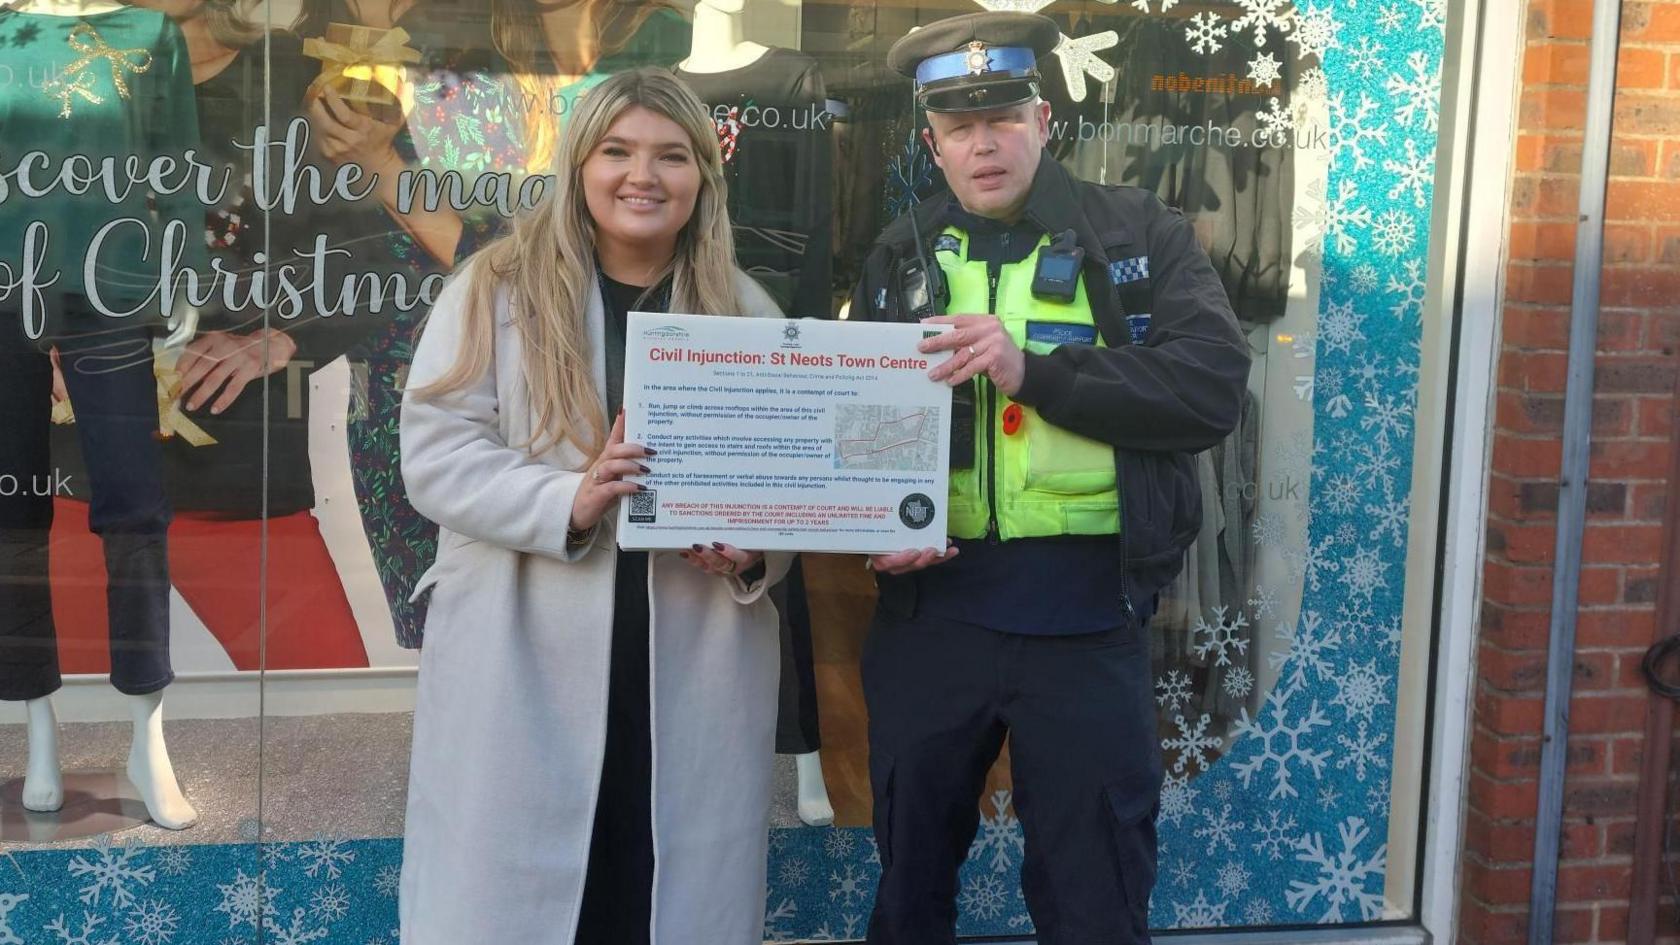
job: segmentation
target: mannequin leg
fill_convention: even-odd
[[[27,716],[28,759],[22,798],[23,805],[28,810],[42,812],[56,811],[62,807],[64,794],[57,744],[57,723],[49,696],[26,701]]]
[[[134,732],[127,770],[128,777],[138,790],[154,822],[165,829],[178,830],[192,826],[198,819],[198,814],[181,791],[168,755],[162,724],[162,692],[129,697],[134,724]]]
[[[807,753],[796,756],[796,763],[798,787],[798,811],[801,821],[810,826],[826,826],[833,823],[834,813],[827,791],[818,750]]]

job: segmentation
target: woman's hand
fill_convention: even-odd
[[[201,334],[185,347],[176,365],[180,378],[180,394],[188,411],[197,410],[219,390],[220,394],[211,405],[211,414],[220,414],[236,400],[251,382],[283,369],[296,354],[297,344],[289,335],[276,329],[264,328],[243,336],[215,330]]]
[[[68,400],[67,388],[63,373],[58,349],[54,346],[50,350],[50,360],[52,368],[52,379],[51,400],[55,404]]]
[[[585,471],[583,481],[574,498],[570,523],[571,530],[582,532],[594,528],[621,497],[646,489],[640,483],[624,481],[625,476],[645,474],[652,471],[639,460],[655,455],[655,451],[647,449],[639,444],[624,442],[624,413],[621,409],[615,420],[605,447]]]
[[[684,560],[701,571],[722,576],[733,576],[750,569],[764,558],[762,552],[741,550],[725,543],[713,542],[709,548],[698,544],[692,545],[690,550],[679,552]]]
[[[383,173],[403,164],[392,143],[405,122],[400,120],[388,123],[358,112],[336,91],[328,85],[309,104],[307,111],[321,154],[335,165],[358,164],[365,172]]]

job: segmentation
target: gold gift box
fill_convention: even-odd
[[[302,47],[305,55],[321,60],[321,70],[310,90],[329,86],[359,112],[388,123],[400,120],[405,116],[401,96],[403,64],[421,62],[421,53],[407,45],[410,35],[401,27],[386,29],[340,23],[329,23],[323,38],[306,38]]]

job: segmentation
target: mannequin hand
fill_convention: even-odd
[[[215,330],[205,333],[187,344],[175,367],[181,376],[180,391],[187,410],[195,411],[220,390],[211,407],[211,414],[220,414],[237,399],[249,383],[283,369],[297,352],[297,344],[288,334],[275,329],[264,328],[243,336]]]
[[[948,540],[947,547],[942,551],[935,548],[911,549],[897,553],[869,555],[867,563],[871,570],[894,575],[899,575],[921,570],[950,560],[957,556],[959,549]]]
[[[624,476],[646,474],[651,470],[639,460],[656,454],[638,444],[624,442],[625,415],[620,409],[604,449],[584,471],[583,480],[574,498],[570,522],[571,529],[585,531],[597,525],[609,509],[622,497],[646,489],[641,484],[622,480]]]
[[[326,87],[309,103],[308,114],[322,155],[337,166],[356,163],[366,171],[376,173],[402,163],[391,142],[404,125],[403,121],[387,123],[357,112],[332,87]]]
[[[709,548],[695,543],[690,550],[680,552],[682,558],[691,565],[704,572],[724,576],[732,576],[750,569],[763,559],[763,553],[755,551],[743,551],[728,544],[713,542]]]
[[[61,403],[68,399],[68,395],[60,360],[59,352],[56,346],[50,349],[50,358],[52,369],[52,382],[51,397],[54,404]]]
[[[1025,354],[1010,337],[1001,320],[991,315],[947,315],[923,319],[923,323],[955,325],[955,330],[923,339],[917,347],[922,352],[954,351],[953,357],[929,370],[929,377],[955,387],[978,375],[986,375],[1002,394],[1013,397],[1020,389],[1024,379]]]

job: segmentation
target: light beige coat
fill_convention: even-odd
[[[461,945],[472,942],[572,945],[579,913],[604,746],[615,558],[610,515],[590,545],[568,548],[566,534],[573,498],[591,458],[563,443],[533,458],[525,449],[534,421],[521,365],[520,340],[503,294],[497,302],[493,369],[472,387],[429,402],[404,398],[401,421],[402,474],[414,507],[441,526],[438,559],[419,584],[432,592],[418,683],[400,901],[403,945]],[[777,618],[763,588],[786,572],[789,555],[769,555],[769,580],[752,586],[697,571],[672,552],[657,552],[649,563],[655,853],[652,941],[657,945],[758,945],[762,937],[768,820],[779,666]],[[467,280],[457,277],[442,291],[416,351],[407,384],[422,387],[448,371],[459,349]],[[597,388],[604,404],[603,310],[598,291],[587,309]],[[750,278],[736,274],[749,315],[780,316],[773,302]]]

